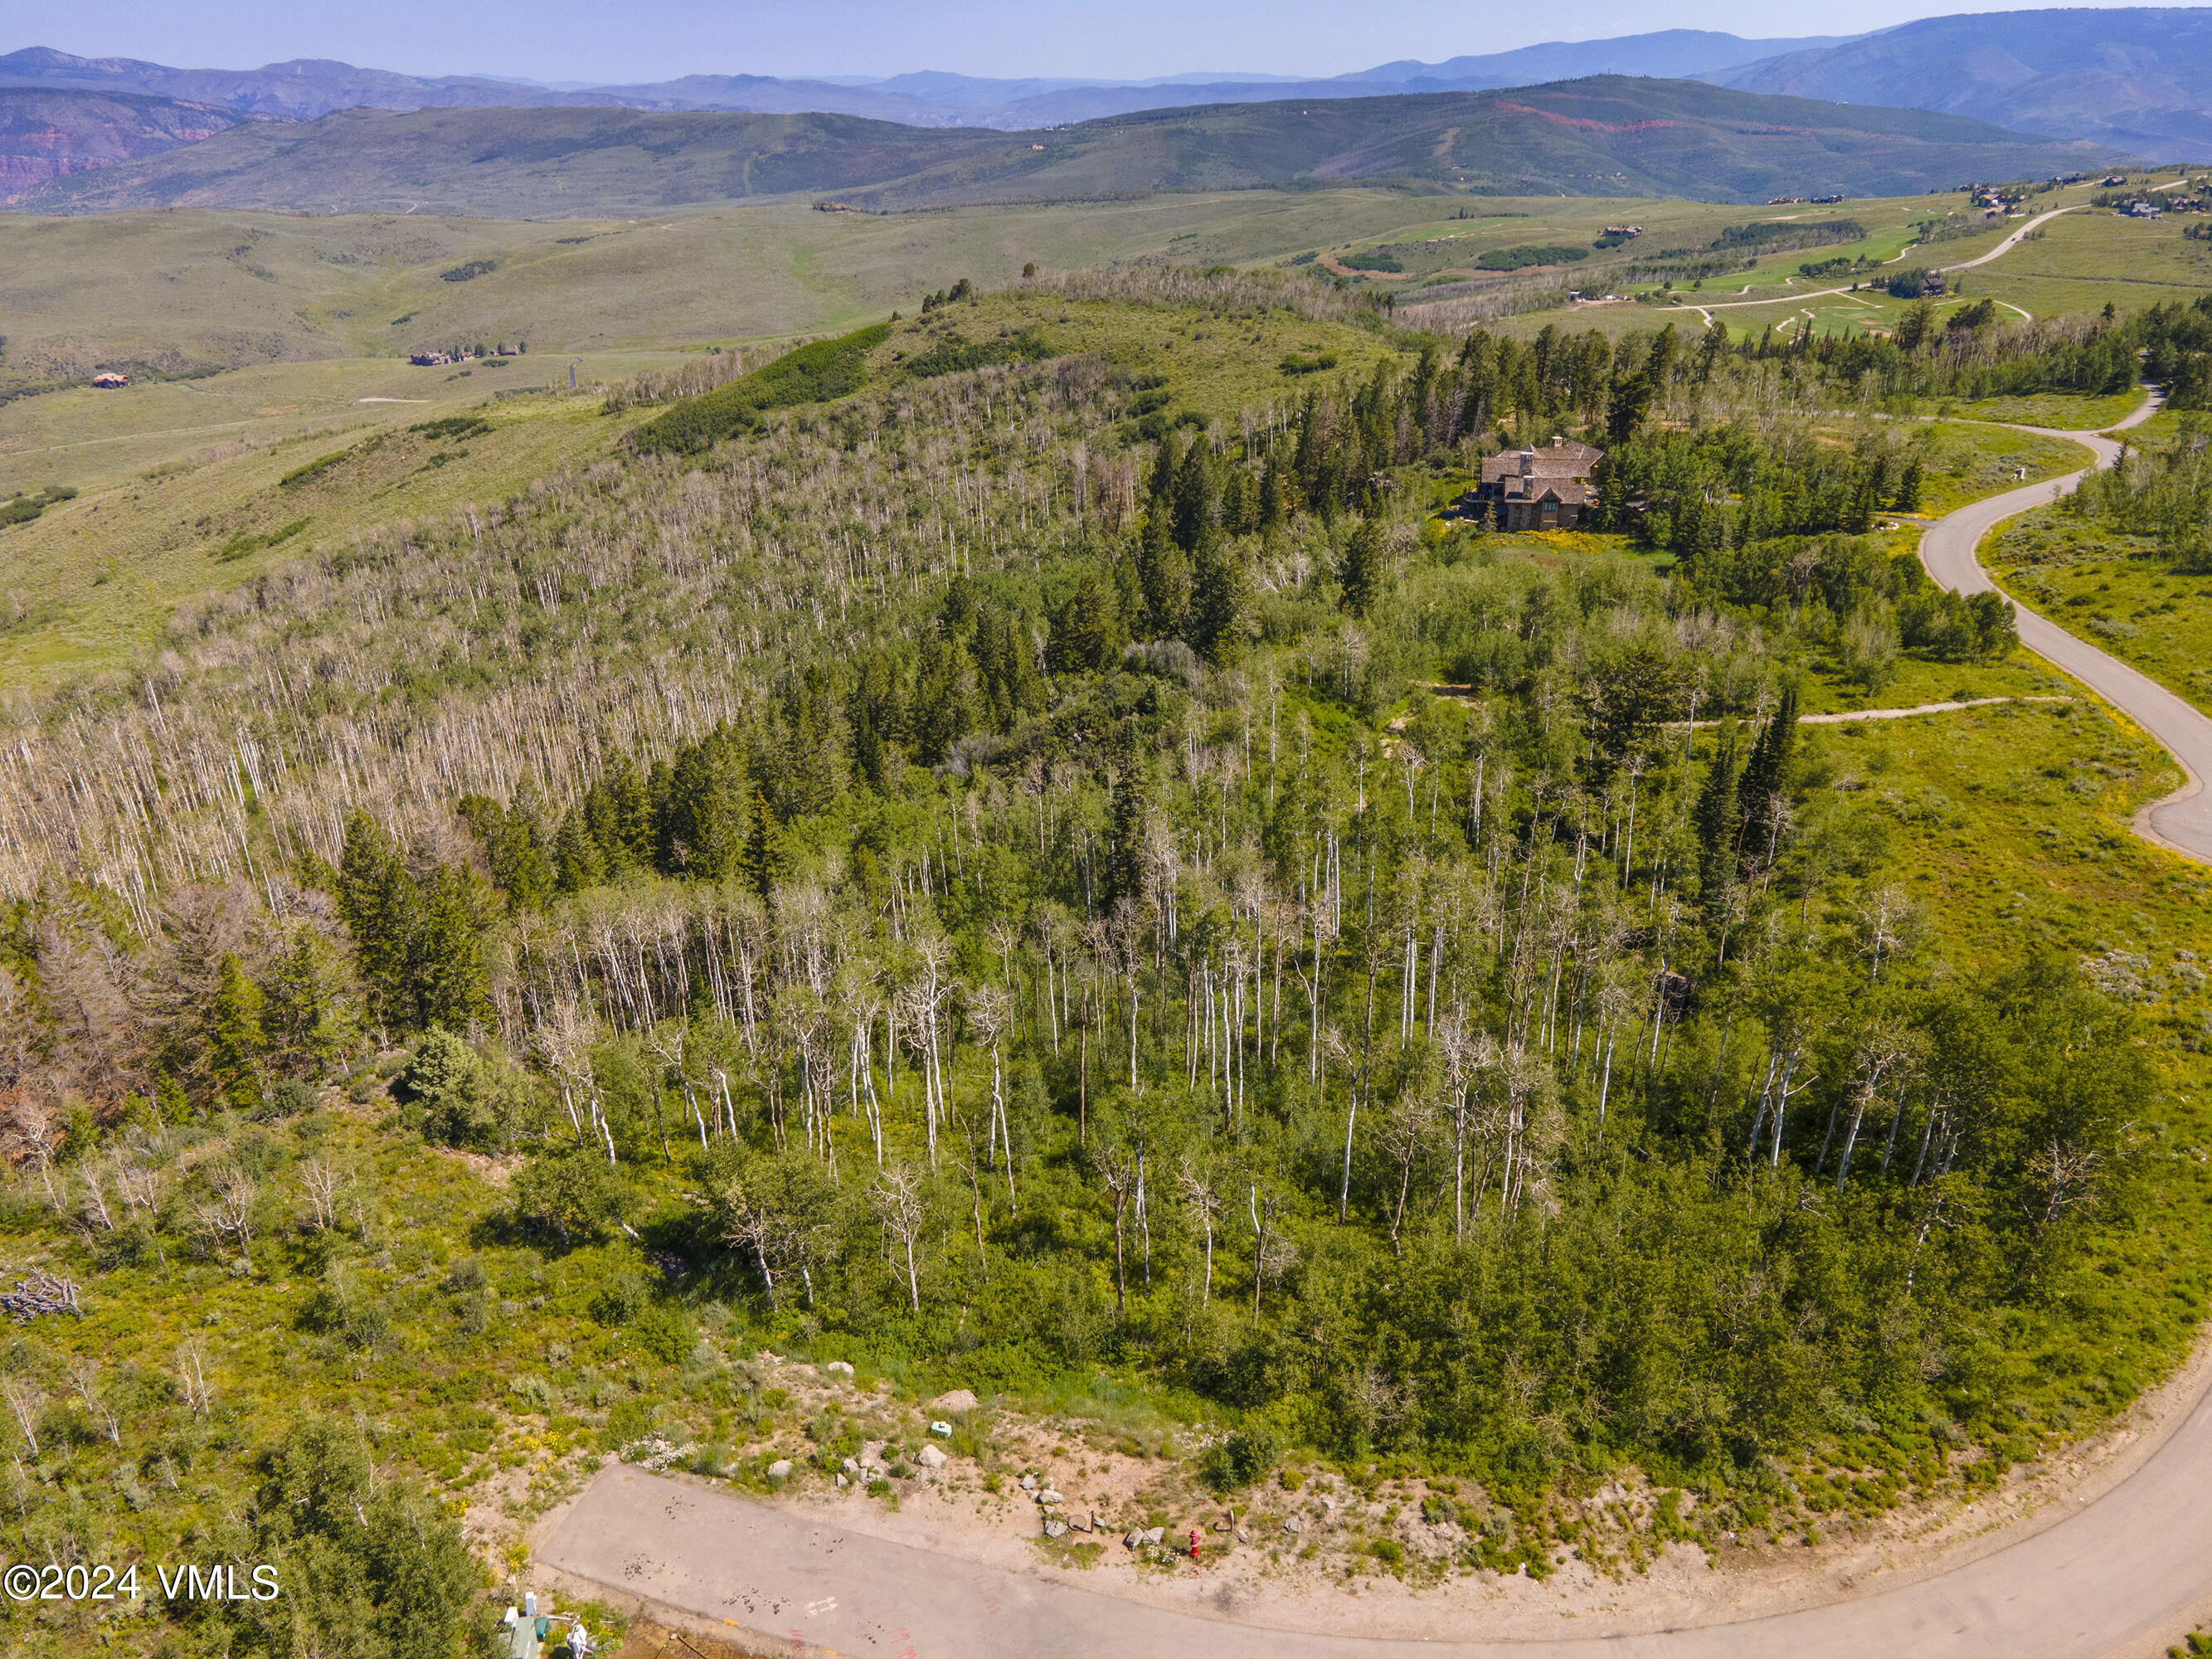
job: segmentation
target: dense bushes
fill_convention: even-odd
[[[858,391],[866,380],[866,356],[889,337],[889,325],[879,323],[844,336],[803,346],[710,392],[677,406],[637,428],[631,440],[641,451],[695,453],[754,428],[762,411],[842,398]]]

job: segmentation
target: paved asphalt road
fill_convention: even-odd
[[[2147,838],[2197,860],[2212,862],[2212,795],[2203,786],[2212,775],[2212,720],[2141,672],[2068,632],[2039,614],[2014,605],[2021,642],[2127,714],[2173,754],[2188,776],[2182,790],[2139,812],[2135,827]],[[2002,520],[2054,500],[2074,488],[2083,474],[2078,473],[1971,503],[1934,524],[1922,538],[1921,556],[1930,574],[1943,586],[1966,593],[1990,591],[1994,585],[1976,559],[1976,549],[1987,532]],[[2094,433],[2063,434],[2094,451],[2099,465],[2109,465],[2118,453],[2118,444]],[[2154,393],[2119,426],[2132,427],[2154,414],[2160,399]]]
[[[2087,1659],[2159,1652],[2212,1606],[2212,1395],[2200,1395],[2168,1420],[2169,1437],[2124,1480],[2057,1521],[1950,1571],[1826,1605],[1738,1622],[1610,1636],[1562,1631],[1553,1639],[1486,1640],[1476,1612],[1455,1640],[1419,1643],[1288,1632],[1239,1621],[1233,1604],[1218,1619],[1143,1606],[1036,1572],[1010,1571],[842,1529],[821,1510],[767,1505],[618,1465],[607,1466],[538,1542],[538,1560],[571,1576],[735,1628],[793,1654],[830,1652],[899,1659],[1406,1659],[1418,1650],[1479,1659]],[[2023,641],[2120,708],[2183,757],[2191,789],[2147,812],[2157,837],[2199,857],[2212,858],[2212,813],[2197,781],[2212,775],[2212,722],[2131,670],[2024,610],[2019,618]],[[1964,507],[1929,528],[1922,555],[1939,581],[1968,592],[1990,586],[1972,556],[1980,536],[2002,518],[2054,498],[2048,482]],[[2073,434],[2109,461],[2118,446],[2088,434]]]
[[[2193,1607],[2212,1586],[2212,1406],[2202,1396],[2180,1413],[2171,1438],[2128,1478],[2054,1524],[1951,1571],[1842,1601],[1745,1622],[1613,1636],[1561,1632],[1556,1639],[1486,1640],[1476,1613],[1458,1640],[1414,1642],[1293,1632],[1237,1621],[1233,1606],[1218,1620],[1144,1606],[1036,1573],[1013,1572],[846,1530],[820,1511],[769,1505],[610,1464],[538,1542],[537,1559],[568,1575],[767,1638],[784,1651],[928,1659],[1408,1659],[1414,1652],[1442,1652],[1463,1659],[2094,1659],[2118,1652],[2156,1653],[2188,1627]]]

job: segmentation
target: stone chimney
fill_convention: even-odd
[[[1532,477],[1534,474],[1535,453],[1534,447],[1522,449],[1519,457],[1519,474],[1525,478]]]

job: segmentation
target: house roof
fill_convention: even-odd
[[[1507,450],[1483,460],[1480,475],[1483,483],[1517,483],[1522,477],[1525,461],[1528,476],[1539,481],[1557,482],[1589,479],[1604,451],[1579,442],[1556,441],[1552,445],[1521,450]],[[1509,496],[1518,492],[1509,487]]]

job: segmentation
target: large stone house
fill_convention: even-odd
[[[1462,497],[1463,507],[1491,515],[1498,528],[1508,531],[1565,529],[1580,526],[1597,503],[1592,477],[1605,452],[1596,447],[1554,436],[1548,446],[1504,452],[1483,461],[1480,484],[1470,502]]]

